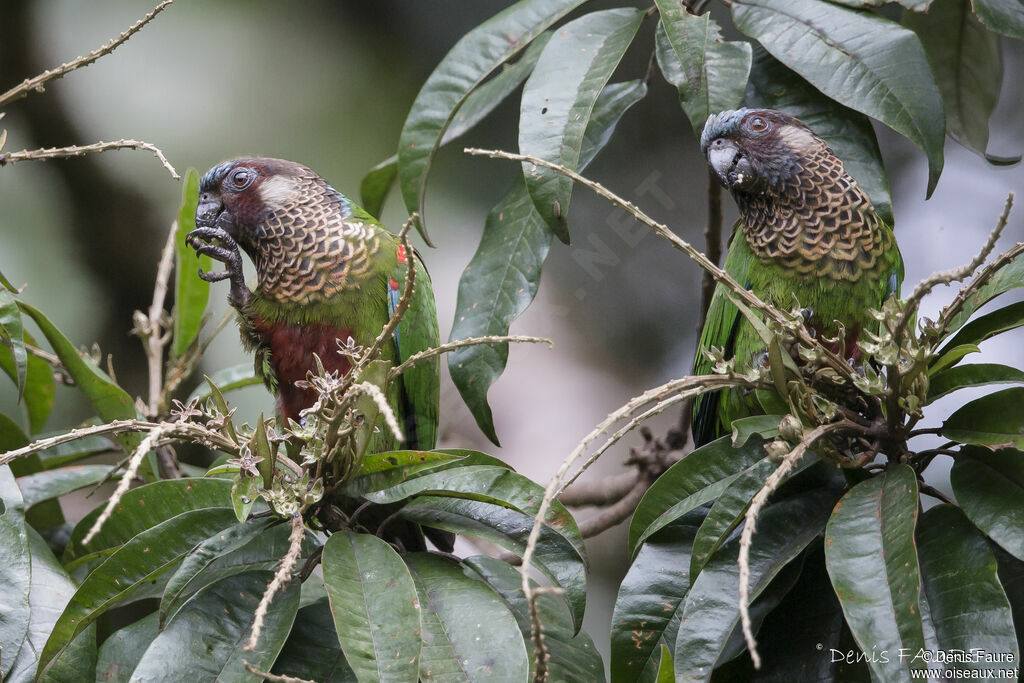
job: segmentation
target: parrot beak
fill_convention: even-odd
[[[195,218],[197,227],[212,227],[222,229],[233,237],[237,237],[237,231],[233,216],[226,208],[219,197],[211,193],[203,192],[200,196]]]
[[[751,165],[736,143],[726,138],[717,138],[708,145],[707,152],[707,157],[709,164],[724,186],[728,189],[749,185],[755,178]]]

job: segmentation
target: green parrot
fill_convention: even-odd
[[[739,210],[724,265],[725,271],[764,301],[786,311],[798,303],[806,312],[808,326],[816,335],[836,336],[838,320],[845,328],[846,338],[832,349],[856,363],[862,355],[856,344],[862,329],[876,329],[878,323],[867,313],[893,295],[898,296],[903,276],[903,262],[891,227],[878,217],[868,197],[824,140],[799,120],[778,110],[741,109],[710,116],[701,135],[701,148],[712,170],[733,196]],[[723,349],[727,358],[735,358],[738,370],[748,369],[763,361],[766,351],[764,342],[718,284],[714,291],[694,361],[694,374],[710,374],[712,365],[702,352],[713,346]],[[733,420],[762,411],[751,393],[733,389],[702,394],[693,405],[694,444],[700,446],[728,432]]]
[[[325,370],[343,375],[351,369],[351,357],[339,353],[339,344],[354,350],[371,345],[391,317],[401,297],[410,261],[416,269],[412,302],[380,356],[396,365],[415,353],[439,345],[438,322],[430,279],[418,255],[407,253],[398,237],[307,167],[291,161],[269,158],[239,158],[214,166],[201,179],[195,229],[186,238],[195,250],[225,264],[226,271],[198,274],[207,281],[230,280],[229,300],[237,312],[243,345],[255,353],[255,372],[277,398],[278,417],[302,422],[302,411],[315,403],[317,392],[303,383],[310,371],[316,372],[314,353],[321,359]],[[434,359],[415,366],[391,384],[386,397],[404,433],[403,449],[429,450],[435,448],[439,400],[439,363]],[[381,416],[367,452],[382,452],[399,447],[391,430],[386,427]],[[239,247],[248,254],[256,267],[257,283],[254,292],[246,286]]]

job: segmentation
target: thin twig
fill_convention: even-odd
[[[30,92],[34,91],[41,92],[45,83],[63,76],[70,72],[88,65],[105,55],[110,53],[149,23],[153,18],[171,4],[174,0],[164,0],[149,13],[115,38],[99,48],[85,55],[28,79],[0,95],[0,108],[15,100],[25,96]]]
[[[247,643],[243,648],[244,651],[252,651],[257,645],[270,604],[278,591],[290,581],[300,555],[305,533],[305,525],[301,515],[297,514],[291,518],[291,532],[289,538],[289,548],[272,580],[268,586],[254,614],[254,619],[250,637]]]
[[[619,501],[607,507],[600,513],[580,523],[579,528],[582,538],[591,538],[625,521],[633,512],[650,485],[648,478],[642,473],[637,473],[634,485]]]
[[[162,370],[163,366],[163,350],[169,338],[163,333],[165,313],[164,307],[175,250],[175,239],[178,223],[174,220],[161,254],[154,286],[153,297],[144,326],[140,332],[144,337],[143,341],[148,363],[149,378],[148,405],[147,417],[154,418],[158,415],[163,384]]]
[[[0,167],[22,161],[32,160],[41,161],[52,159],[82,156],[89,153],[95,153],[120,149],[137,149],[150,151],[154,154],[175,180],[180,180],[180,176],[159,148],[150,143],[132,139],[123,139],[107,143],[102,141],[87,145],[45,148],[0,154]]]
[[[265,681],[272,683],[316,683],[315,681],[284,675],[278,675],[263,671],[254,666],[244,659],[242,661],[247,671],[256,675]]]
[[[722,187],[716,175],[709,169],[708,210],[708,221],[704,232],[706,253],[709,260],[716,264],[720,263],[722,251],[722,230],[723,224],[722,201]],[[715,278],[706,269],[703,273],[701,295],[701,309],[697,332],[698,337],[701,335],[704,325],[715,285]]]
[[[463,347],[486,344],[511,343],[546,343],[549,347],[553,347],[553,341],[547,338],[518,335],[494,335],[492,336],[472,337],[454,341],[421,351],[412,355],[400,365],[392,369],[389,374],[389,379],[393,379],[413,366],[425,360]]]

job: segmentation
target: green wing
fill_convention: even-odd
[[[694,359],[693,375],[712,374],[712,365],[704,356],[703,351],[713,346],[723,349],[726,357],[732,357],[739,324],[742,318],[738,308],[730,301],[722,284],[716,284]],[[693,403],[692,427],[695,446],[701,446],[722,435],[718,408],[723,394],[721,390],[702,394]],[[748,270],[752,257],[741,235],[741,226],[737,221],[730,239],[724,270],[737,281],[749,288]]]

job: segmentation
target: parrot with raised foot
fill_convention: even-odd
[[[779,110],[743,109],[722,112],[708,118],[701,137],[700,146],[713,172],[732,195],[740,213],[730,238],[724,270],[762,300],[786,311],[798,302],[805,312],[806,324],[817,336],[835,336],[841,322],[846,336],[832,350],[855,362],[862,356],[856,343],[863,329],[874,330],[878,324],[868,311],[879,308],[890,295],[898,296],[903,276],[903,262],[891,227],[880,219],[868,197],[825,141],[801,121]],[[734,358],[739,372],[761,363],[766,353],[764,341],[728,297],[726,287],[718,283],[713,294],[694,360],[694,374],[710,374],[711,364],[702,351],[714,346],[723,350],[726,358]],[[728,432],[734,419],[762,412],[752,393],[733,388],[702,394],[693,404],[694,445],[700,446]]]

